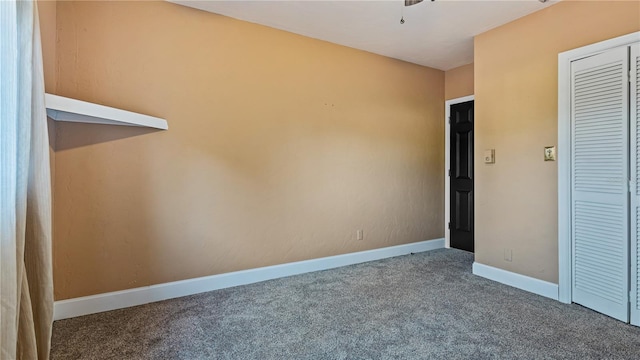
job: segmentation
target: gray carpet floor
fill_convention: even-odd
[[[567,305],[475,276],[470,273],[474,255],[462,251],[443,249],[227,289],[125,309],[54,322],[51,359],[431,359],[640,359],[640,328],[625,324],[577,305]]]

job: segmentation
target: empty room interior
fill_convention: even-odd
[[[453,1],[41,1],[37,2],[44,80],[51,186],[51,253],[53,293],[50,359],[640,359],[640,1]]]

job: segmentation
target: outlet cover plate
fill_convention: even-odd
[[[556,151],[555,146],[546,146],[544,149],[544,160],[547,161],[555,161],[556,159]]]

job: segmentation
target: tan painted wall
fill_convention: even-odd
[[[48,0],[39,0],[37,4],[39,15],[39,21],[41,37],[43,57],[45,88],[46,92],[55,93],[56,73],[55,67],[56,61],[56,1]]]
[[[543,162],[543,147],[557,144],[557,55],[561,52],[636,31],[640,30],[640,3],[607,1],[599,2],[582,2],[565,1],[475,37],[476,165],[476,261],[555,283],[558,277],[557,238],[557,162]],[[495,148],[496,164],[486,165],[481,162],[482,150]],[[510,263],[503,260],[504,248],[513,249],[513,259]],[[563,156],[562,149],[558,149],[558,156]]]
[[[58,33],[58,94],[167,118],[169,131],[59,122],[57,132],[56,173],[55,289],[56,300],[258,267],[443,237],[443,132],[444,72],[168,3],[114,2],[59,2],[57,9]],[[364,241],[355,241],[356,229],[364,229]]]
[[[472,63],[449,70],[445,72],[445,100],[449,100],[474,94],[474,64]]]

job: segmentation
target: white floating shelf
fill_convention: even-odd
[[[77,122],[102,124],[132,126],[156,128],[158,129],[167,130],[168,126],[166,120],[159,118],[105,106],[60,96],[51,94],[45,94],[45,102],[47,110],[47,115],[54,120],[58,121]]]

